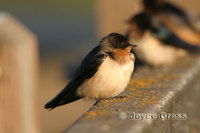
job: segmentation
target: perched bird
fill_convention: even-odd
[[[185,51],[195,51],[200,48],[198,47],[190,44],[183,41],[178,37],[163,23],[160,20],[156,15],[153,15],[146,12],[141,12],[131,18],[128,22],[130,25],[130,29],[126,37],[130,40],[134,40],[135,44],[136,42],[138,46],[138,48],[133,51],[135,53],[136,57],[137,58],[144,62],[153,66],[159,66],[168,65],[174,63],[178,58],[182,57],[188,53]]]
[[[84,59],[81,64],[76,71],[72,79],[62,91],[54,98],[45,105],[45,108],[50,109],[72,102],[81,98],[100,99],[108,98],[117,96],[119,94],[124,91],[127,86],[134,68],[134,64],[135,58],[133,54],[130,51],[132,47],[136,47],[136,45],[130,43],[126,37],[120,34],[116,33],[112,33],[107,36],[103,38],[97,46],[91,51],[89,53]]]
[[[165,0],[143,0],[143,4],[145,11],[146,11],[153,14],[158,16],[163,23],[179,37],[183,40],[189,43],[196,45],[200,45],[200,19],[198,16],[191,13],[187,12],[176,6],[170,3]]]

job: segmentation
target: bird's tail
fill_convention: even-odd
[[[74,87],[73,88],[72,83],[69,83],[59,94],[47,103],[45,104],[44,108],[52,110],[53,109],[56,107],[66,104],[70,103],[77,100],[81,98],[82,97],[77,96],[76,93],[76,87]]]

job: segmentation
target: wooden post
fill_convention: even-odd
[[[38,115],[36,105],[36,94],[38,87],[38,55],[37,40],[35,36],[30,31],[14,18],[8,14],[0,12],[0,133],[38,133],[39,129],[38,124],[39,126]]]

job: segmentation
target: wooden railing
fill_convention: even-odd
[[[84,133],[92,132],[99,133],[105,132],[112,133],[165,133],[173,132],[177,133],[191,131],[198,132],[200,127],[199,124],[200,114],[199,116],[200,107],[199,103],[200,99],[199,95],[200,93],[200,56],[192,56],[181,60],[175,65],[168,68],[156,68],[142,67],[137,71],[134,74],[131,80],[127,89],[124,93],[125,98],[115,98],[108,100],[103,100],[96,104],[68,129],[65,133],[75,133],[79,132]],[[142,114],[147,116],[141,117]]]

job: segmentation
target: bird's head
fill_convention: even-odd
[[[127,36],[130,40],[130,38],[138,39],[143,36],[143,35],[145,31],[153,28],[153,26],[150,14],[149,14],[145,12],[141,12],[141,13],[135,15],[130,19],[128,21],[129,26],[130,24],[130,29],[128,33],[127,32]]]
[[[120,34],[116,33],[112,33],[102,39],[100,43],[100,46],[101,44],[103,50],[108,51],[108,52],[113,50],[116,49],[124,50],[129,48],[131,49],[132,47],[136,47],[136,45],[132,44],[126,37]]]

